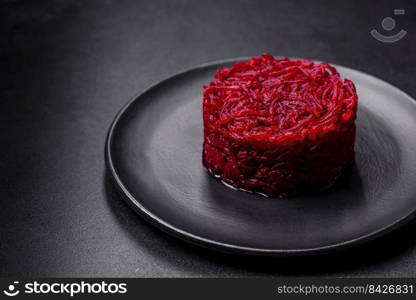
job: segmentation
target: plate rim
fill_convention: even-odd
[[[127,103],[123,105],[114,118],[108,130],[105,142],[105,164],[113,185],[128,205],[145,220],[159,229],[175,237],[187,242],[210,249],[232,254],[284,257],[291,256],[301,256],[325,254],[336,252],[364,244],[377,239],[390,233],[409,223],[416,218],[416,208],[407,214],[397,219],[391,223],[377,230],[350,240],[345,241],[323,246],[309,248],[293,249],[276,249],[260,248],[241,246],[217,241],[199,236],[179,228],[160,218],[142,205],[139,200],[134,197],[125,186],[116,171],[113,161],[111,151],[111,147],[113,143],[115,129],[119,121],[132,104],[140,100],[140,97],[149,92],[158,86],[168,81],[188,73],[201,69],[217,65],[242,61],[250,59],[249,55],[242,57],[232,58],[221,60],[216,60],[185,69],[156,82],[134,95]],[[414,105],[416,105],[416,100],[399,88],[379,78],[365,72],[347,67],[338,64],[328,63],[336,67],[340,67],[375,79],[382,82],[391,88],[402,94]],[[303,58],[290,57],[290,59],[301,59]],[[318,63],[321,61],[315,60],[311,60]],[[282,56],[274,56],[277,58],[282,58]]]

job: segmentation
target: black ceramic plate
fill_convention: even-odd
[[[175,236],[202,246],[234,253],[262,255],[297,255],[323,253],[346,248],[377,238],[410,221],[416,214],[416,104],[412,98],[386,82],[366,74],[337,65],[340,74],[356,83],[359,95],[359,104],[355,162],[350,173],[334,187],[322,193],[287,199],[273,199],[232,189],[222,184],[205,170],[201,162],[202,136],[202,87],[211,81],[217,69],[229,66],[237,60],[204,65],[172,77],[159,83],[137,96],[120,111],[110,129],[106,146],[106,162],[113,181],[129,205],[154,225]]]

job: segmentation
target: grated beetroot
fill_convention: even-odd
[[[203,162],[209,171],[224,182],[236,188],[261,193],[272,197],[292,195],[304,190],[319,189],[329,186],[341,173],[344,167],[352,160],[354,155],[355,123],[358,98],[354,84],[349,79],[342,79],[335,68],[325,63],[316,64],[309,60],[276,59],[267,53],[261,56],[218,71],[213,82],[204,87],[203,108],[204,135]]]

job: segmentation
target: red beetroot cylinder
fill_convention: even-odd
[[[204,135],[203,154],[203,163],[211,173],[226,183],[236,188],[265,194],[272,197],[292,195],[304,190],[319,189],[329,186],[341,173],[344,167],[352,160],[354,155],[355,123],[358,98],[354,84],[349,79],[342,79],[335,68],[325,63],[316,64],[309,60],[276,59],[267,53],[247,62],[236,63],[233,67],[219,70],[211,83],[204,87],[203,110]]]

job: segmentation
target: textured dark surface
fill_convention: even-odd
[[[249,259],[214,253],[174,240],[141,220],[119,197],[108,183],[105,173],[103,150],[106,132],[116,112],[137,92],[168,75],[204,62],[232,57],[257,55],[263,52],[328,61],[367,72],[388,81],[415,97],[414,72],[415,63],[416,5],[410,1],[405,2],[337,1],[208,1],[204,2],[178,1],[3,1],[0,7],[0,65],[1,82],[0,124],[2,131],[0,142],[0,276],[236,276],[265,275],[416,276],[416,245],[414,223],[398,233],[365,247],[337,255],[310,259],[278,260]],[[393,8],[406,8],[406,16],[396,17],[398,27],[409,31],[404,39],[394,44],[383,44],[373,39],[368,32],[375,27],[380,30],[381,18],[392,15]]]

